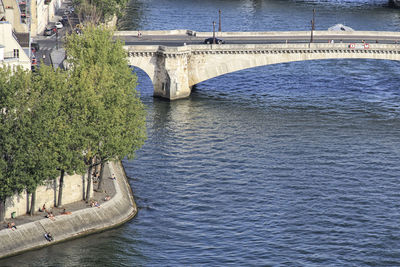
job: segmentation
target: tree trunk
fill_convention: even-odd
[[[5,199],[3,200],[4,199],[0,199],[0,222],[4,221],[5,217]]]
[[[62,205],[62,199],[63,191],[64,177],[65,171],[63,170],[61,170],[59,186],[59,190],[58,199],[57,207],[61,207]]]
[[[88,175],[87,184],[86,199],[86,203],[90,202],[89,201],[91,188],[92,181],[91,183],[92,177],[92,168],[93,168],[91,164],[88,169]]]
[[[97,191],[99,192],[103,192],[103,188],[102,190],[103,184],[103,180],[104,168],[105,162],[101,162],[100,169],[100,174],[98,182],[98,187]]]
[[[30,212],[30,197],[31,199],[30,194],[26,189],[26,214],[29,214]]]
[[[32,192],[31,197],[31,203],[30,216],[33,216],[35,211],[36,194],[36,189]]]

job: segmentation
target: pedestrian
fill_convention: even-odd
[[[7,226],[8,226],[8,228],[13,230],[13,231],[17,229],[17,228],[14,222],[9,222]]]
[[[50,242],[54,240],[54,239],[50,232],[47,232],[44,236],[46,240]]]

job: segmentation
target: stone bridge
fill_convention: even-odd
[[[143,45],[125,46],[128,53],[128,60],[130,65],[138,67],[146,72],[152,81],[154,88],[154,95],[172,100],[190,96],[192,86],[203,81],[225,74],[245,69],[274,64],[299,61],[329,59],[369,59],[400,60],[400,44],[393,40],[389,43],[374,42],[363,43],[359,33],[351,33],[358,38],[357,42],[337,40],[333,42],[315,43],[292,43],[256,44],[225,44],[221,45],[213,44],[209,45],[203,44],[176,46]],[[393,35],[400,37],[400,33],[389,33]],[[376,36],[371,32],[371,36]]]

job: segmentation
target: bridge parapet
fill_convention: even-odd
[[[259,44],[237,45],[192,45],[190,46],[192,53],[196,54],[203,53],[252,53],[250,54],[259,53],[277,53],[284,52],[289,53],[292,51],[296,53],[300,52],[309,53],[313,51],[317,51],[321,50],[324,51],[339,50],[357,53],[361,51],[369,52],[380,51],[400,51],[400,44],[367,44],[367,47],[351,47],[349,43],[314,43],[308,44],[302,43],[304,44]]]
[[[157,46],[124,46],[128,53],[128,57],[132,57],[153,56],[157,54],[162,54],[168,57],[187,54],[238,54],[275,53],[309,53],[313,51],[342,51],[352,53],[363,53],[390,52],[400,52],[400,44],[381,44],[379,43],[367,44],[368,47],[351,47],[349,43],[310,43],[312,44],[301,43],[297,44],[289,43],[287,44],[248,44],[244,45],[240,44],[210,45],[189,45],[177,47]]]
[[[148,35],[156,35],[160,36],[175,35],[191,35],[196,31],[188,30],[166,30],[146,31],[139,31],[135,30],[137,31],[116,31],[114,34],[114,36],[137,36],[139,32],[143,35],[145,36]]]
[[[387,37],[387,36],[400,38],[400,32],[378,31],[354,31],[350,32],[342,31],[313,31],[314,38],[321,37],[334,36],[343,37],[341,36],[354,37],[354,36],[359,37],[356,39],[365,39],[369,37]],[[216,32],[217,36],[222,38],[226,37],[280,37],[284,36],[301,37],[306,36],[311,37],[311,31],[274,31],[272,32]],[[211,32],[196,32],[196,36],[199,37],[206,38],[211,36],[214,34]]]
[[[331,36],[334,37],[341,37],[345,36],[350,37],[357,37],[357,39],[365,39],[369,37],[385,37],[389,36],[400,40],[400,32],[378,31],[313,31],[314,38]],[[216,36],[224,38],[235,37],[247,37],[249,38],[254,37],[280,37],[284,36],[301,37],[311,37],[311,31],[266,31],[264,32],[216,32]],[[213,32],[199,32],[191,30],[165,30],[163,31],[140,31],[143,37],[146,36],[165,36],[182,35],[195,36],[201,38],[207,38],[213,36]],[[122,37],[133,36],[137,36],[139,31],[116,31],[114,35]]]

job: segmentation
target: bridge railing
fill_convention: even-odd
[[[212,45],[200,44],[175,47],[161,46],[147,46],[137,45],[125,46],[125,49],[130,52],[129,56],[136,55],[154,55],[154,53],[176,54],[189,53],[193,52],[198,53],[223,52],[242,53],[240,52],[259,51],[283,51],[296,53],[296,51],[301,51],[334,50],[348,50],[349,52],[354,51],[366,50],[375,51],[400,51],[400,44],[387,44],[375,43],[359,45],[355,46],[348,42],[341,43],[304,43],[260,44],[228,44],[220,45],[216,44]]]
[[[311,36],[311,31],[266,31],[264,32],[216,32],[216,36],[224,38],[235,37],[245,37],[249,38],[253,37],[258,38],[265,36],[266,37],[278,37],[282,36],[301,37],[307,37]],[[371,37],[382,37],[382,38],[386,37],[397,38],[400,40],[400,32],[378,31],[354,31],[350,32],[342,31],[314,31],[313,34],[315,38],[322,37],[333,36],[331,37],[337,36],[358,37],[359,39]],[[191,30],[183,30],[174,30],[152,31],[140,31],[142,36],[153,35],[157,36],[180,35],[184,35],[195,36],[201,38],[206,38],[214,35],[212,32],[198,32]],[[137,36],[139,31],[116,31],[114,35],[117,36]]]
[[[355,31],[351,32],[339,31],[314,31],[313,34],[314,37],[340,36],[354,37],[354,36],[365,39],[369,37],[396,37],[400,39],[400,32],[376,31]],[[273,37],[288,36],[295,37],[312,36],[310,31],[272,31],[270,32],[217,32],[218,37],[264,37],[262,36],[269,37]],[[205,38],[212,36],[213,32],[196,32],[196,36]]]

